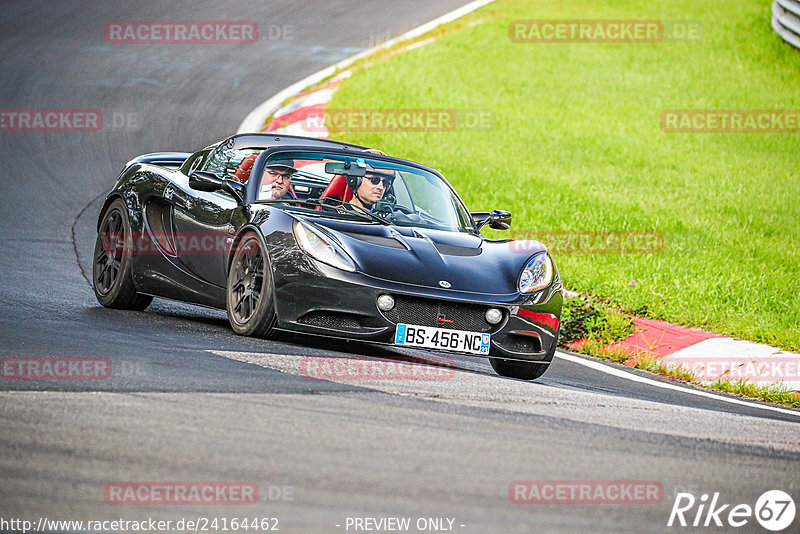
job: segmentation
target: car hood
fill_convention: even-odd
[[[313,222],[340,242],[356,262],[360,271],[367,275],[380,279],[423,286],[487,294],[512,294],[518,292],[517,284],[520,273],[527,261],[533,254],[546,250],[542,244],[536,241],[520,241],[512,240],[492,241],[471,233],[453,232],[424,228],[344,223],[337,221],[317,219]]]

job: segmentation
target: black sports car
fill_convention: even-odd
[[[536,241],[488,240],[479,233],[482,226],[507,230],[512,214],[499,210],[471,214],[443,175],[431,168],[363,147],[325,140],[269,134],[244,134],[231,137],[194,153],[158,153],[141,156],[127,163],[101,209],[93,267],[93,284],[98,301],[106,307],[142,310],[157,296],[226,310],[233,330],[240,335],[268,337],[280,330],[487,356],[497,374],[524,379],[538,378],[547,369],[557,345],[562,304],[562,284],[555,264],[544,246]],[[377,196],[370,203],[366,191]]]

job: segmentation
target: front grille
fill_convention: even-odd
[[[499,328],[502,324],[492,325],[485,320],[485,313],[489,306],[451,302],[417,297],[395,296],[395,306],[392,310],[382,313],[392,322],[476,332],[489,333]],[[439,321],[439,317],[445,319],[445,321]]]
[[[362,326],[354,316],[346,314],[327,311],[312,311],[299,318],[298,322],[309,325],[332,329],[356,331],[363,329]]]

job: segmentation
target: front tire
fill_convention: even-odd
[[[120,199],[116,199],[110,205],[101,219],[93,256],[92,284],[98,302],[105,307],[141,311],[148,307],[153,300],[152,296],[140,294],[136,291],[132,275],[132,233],[125,203]]]
[[[268,338],[273,335],[277,320],[275,311],[271,272],[266,254],[256,232],[247,232],[238,243],[229,270],[227,285],[226,306],[229,321],[235,333],[246,336]]]
[[[523,380],[533,380],[542,376],[549,367],[549,363],[536,363],[512,361],[498,358],[490,357],[489,360],[492,367],[497,374],[501,376]]]
[[[548,369],[555,353],[558,344],[558,340],[560,332],[560,324],[556,332],[552,347],[541,363],[513,361],[501,358],[491,357],[489,359],[492,367],[498,375],[523,380],[534,380],[542,376]]]

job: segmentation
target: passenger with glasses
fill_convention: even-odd
[[[296,170],[293,166],[294,162],[291,160],[275,160],[267,163],[265,168],[260,185],[259,200],[297,199],[291,187],[291,179]]]

